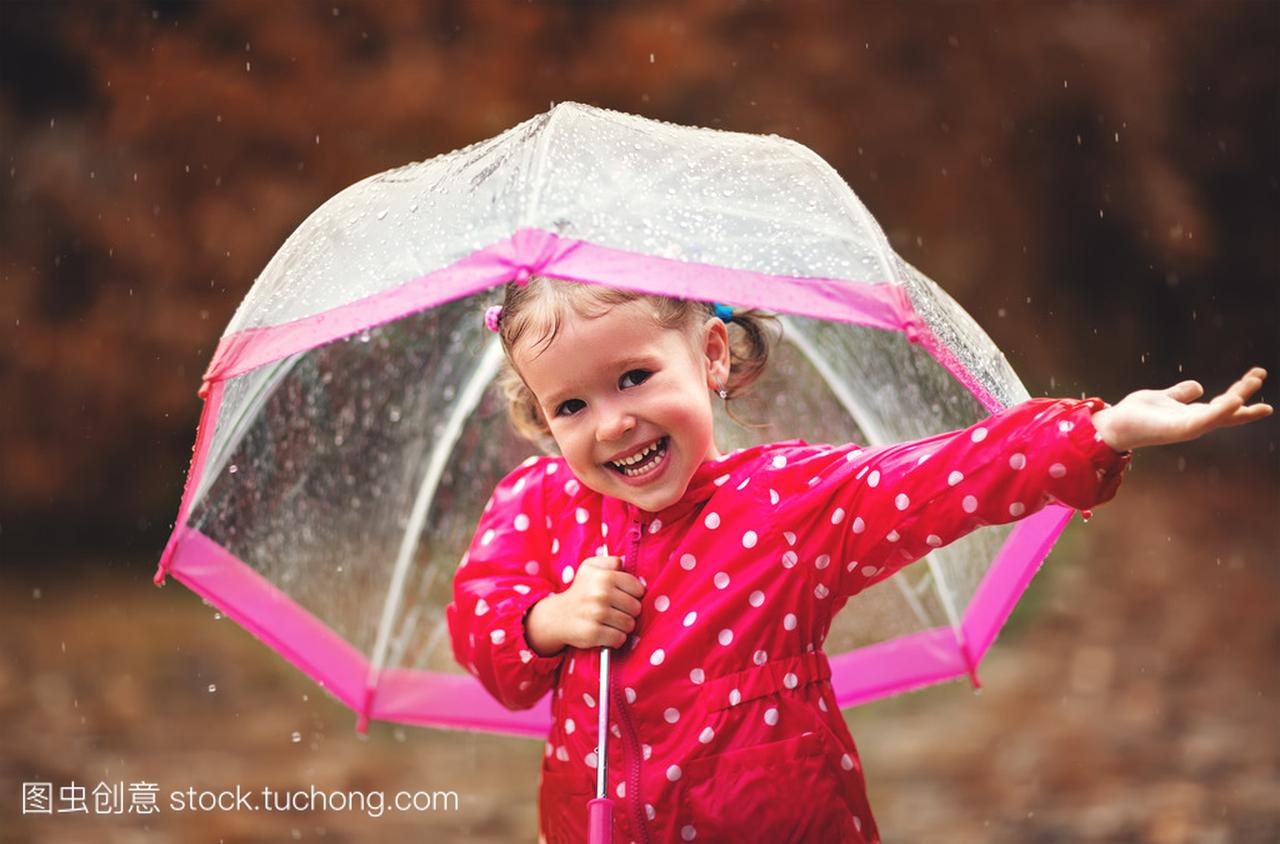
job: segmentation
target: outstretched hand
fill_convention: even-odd
[[[1254,367],[1224,392],[1206,403],[1190,403],[1204,394],[1204,388],[1194,380],[1184,381],[1164,390],[1149,389],[1133,392],[1116,404],[1093,414],[1092,420],[1097,431],[1108,445],[1120,452],[1143,446],[1177,443],[1195,439],[1218,428],[1234,426],[1258,420],[1272,414],[1272,406],[1262,403],[1246,406],[1245,401],[1260,388],[1267,374],[1265,369]]]

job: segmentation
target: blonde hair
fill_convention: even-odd
[[[549,345],[557,335],[567,308],[586,320],[600,317],[616,306],[639,300],[651,306],[655,324],[662,329],[683,331],[692,343],[704,321],[716,314],[709,303],[618,289],[535,275],[524,285],[506,284],[498,332],[506,355],[497,381],[506,398],[509,418],[518,435],[545,446],[552,440],[550,428],[539,403],[512,362],[512,351],[520,340],[538,331],[532,345]],[[725,383],[727,412],[734,421],[747,426],[732,411],[727,402],[746,393],[765,369],[772,344],[782,333],[777,317],[759,309],[735,310],[729,327],[730,371]]]

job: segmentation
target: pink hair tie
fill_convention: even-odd
[[[490,307],[486,310],[484,319],[486,327],[492,332],[497,333],[500,329],[500,321],[502,309],[502,305],[495,305]]]

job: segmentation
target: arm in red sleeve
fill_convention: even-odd
[[[1081,510],[1104,503],[1114,497],[1132,453],[1117,453],[1099,439],[1091,421],[1092,412],[1105,406],[1101,399],[1076,400],[1034,399],[1004,410],[965,429],[912,442],[864,450],[849,447],[831,450],[804,470],[808,478],[811,533],[843,529],[839,538],[827,543],[827,553],[834,556],[823,588],[833,594],[837,608],[848,597],[981,526],[1013,522],[1055,502]]]
[[[530,708],[554,685],[563,656],[539,657],[525,639],[524,618],[535,603],[557,590],[550,578],[551,543],[546,506],[548,457],[527,461],[498,484],[477,527],[476,534],[453,579],[453,601],[445,610],[455,658],[504,706],[514,710]]]

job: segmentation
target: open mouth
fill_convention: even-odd
[[[618,473],[632,478],[642,476],[653,470],[661,461],[668,449],[669,438],[664,436],[641,451],[621,461],[607,463],[608,466]]]

